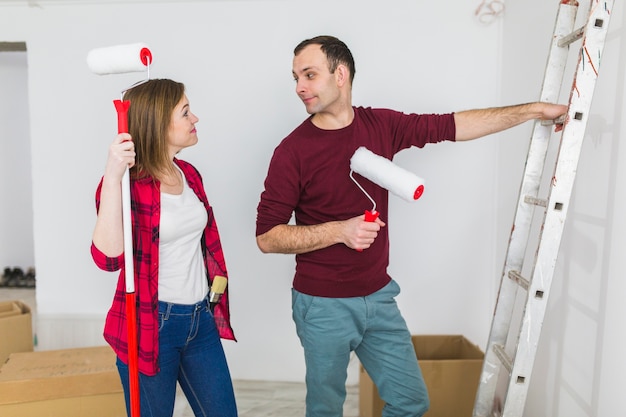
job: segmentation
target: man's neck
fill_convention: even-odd
[[[344,128],[350,125],[354,119],[354,110],[351,105],[336,112],[323,112],[317,113],[312,117],[311,122],[317,127],[324,130],[336,130]]]

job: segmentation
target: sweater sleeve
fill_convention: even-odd
[[[397,134],[394,136],[396,152],[399,150],[414,146],[421,148],[430,143],[435,143],[443,141],[455,141],[456,132],[456,128],[453,114],[413,114],[395,113],[394,130]]]
[[[267,176],[264,185],[264,190],[261,194],[259,203],[257,207],[256,232],[256,236],[262,235],[270,230],[277,225],[289,223],[293,212],[300,198],[300,174],[298,165],[283,146],[278,146],[275,150],[270,163]]]

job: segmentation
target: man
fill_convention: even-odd
[[[363,213],[371,204],[365,195],[349,178],[351,156],[360,145],[390,160],[401,149],[446,140],[457,141],[474,139],[506,129],[532,119],[555,119],[566,112],[566,106],[541,103],[467,111],[441,115],[419,115],[353,106],[351,92],[355,69],[353,57],[345,44],[334,37],[321,36],[301,42],[294,50],[293,69],[297,93],[311,116],[282,141],[274,152],[257,212],[257,243],[262,252],[296,254],[296,271],[293,283],[293,318],[305,353],[307,393],[306,400],[307,417],[341,417],[346,393],[345,384],[350,354],[353,350],[378,388],[381,397],[386,403],[382,416],[422,416],[428,409],[428,396],[411,341],[410,333],[394,299],[400,289],[387,273],[389,254],[388,234],[385,225],[388,214],[388,191],[359,176],[359,182],[377,203],[378,218],[373,222],[365,221]],[[288,224],[294,212],[296,224]]]

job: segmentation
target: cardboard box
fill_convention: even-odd
[[[418,335],[412,337],[413,343],[428,391],[430,399],[430,408],[424,417],[471,417],[483,363],[484,353],[476,346],[460,335]],[[379,397],[377,388],[361,365],[359,385],[359,409],[361,417],[381,417],[384,403]]]
[[[126,411],[123,391],[115,363],[115,354],[109,346],[11,354],[8,361],[0,369],[0,416],[41,417],[126,417]]]
[[[20,301],[6,301],[0,303],[0,366],[5,362],[11,353],[20,352],[33,352],[33,347],[32,317],[30,308],[25,304]]]

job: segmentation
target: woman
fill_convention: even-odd
[[[118,134],[110,147],[104,175],[96,191],[97,218],[91,250],[94,261],[102,269],[109,271],[121,270],[114,299],[105,322],[104,337],[117,354],[117,364],[129,409],[129,392],[123,242],[121,183],[126,167],[130,166],[135,285],[137,299],[138,357],[141,417],[172,416],[178,381],[196,416],[235,417],[237,413],[232,383],[220,337],[235,340],[229,319],[228,292],[224,293],[212,314],[208,301],[209,283],[215,275],[227,276],[226,266],[212,209],[208,202],[199,172],[191,165],[175,157],[182,149],[196,144],[198,140],[195,125],[199,120],[190,110],[183,84],[167,79],[153,79],[132,88],[123,97],[131,102],[128,114],[128,133]]]

